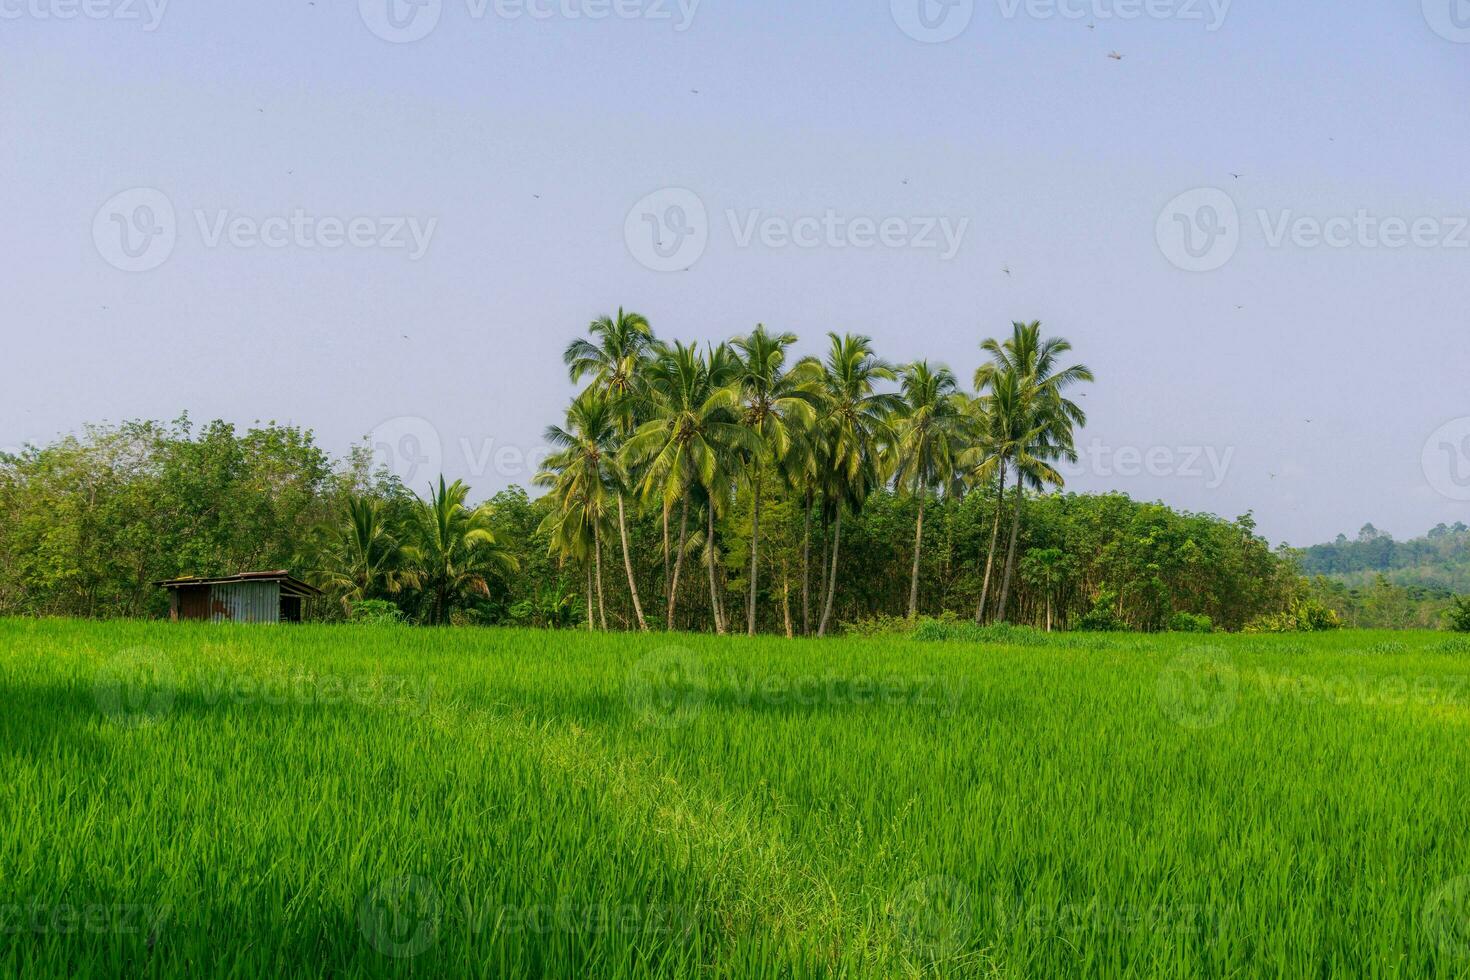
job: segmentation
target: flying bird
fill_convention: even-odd
[[[1235,180],[1241,179],[1242,174],[1232,172],[1231,175]]]
[[[1114,51],[1109,53],[1107,57],[1113,60],[1119,61],[1123,60],[1124,56],[1120,53]]]
[[[1008,266],[1008,265],[1002,267],[1003,273],[1008,277],[1012,276],[1012,272]]]

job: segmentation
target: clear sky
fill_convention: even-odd
[[[1272,540],[1306,544],[1373,522],[1403,538],[1470,512],[1470,332],[1470,1],[1354,0],[974,0],[816,0],[801,4],[720,0],[454,0],[266,0],[237,4],[132,0],[0,0],[0,183],[5,381],[0,387],[0,447],[53,438],[91,421],[131,418],[273,419],[307,425],[335,453],[372,432],[488,492],[530,478],[525,463],[570,393],[558,355],[591,317],[623,305],[645,313],[663,337],[723,338],[761,323],[797,332],[815,353],[828,330],[866,332],[892,360],[928,356],[970,378],[981,338],[1028,318],[1069,339],[1096,374],[1073,489],[1111,489],[1233,517],[1251,508]]]

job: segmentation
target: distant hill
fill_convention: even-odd
[[[1354,540],[1340,534],[1336,541],[1295,550],[1304,575],[1324,576],[1356,588],[1369,587],[1381,576],[1396,585],[1438,593],[1470,594],[1470,527],[1458,521],[1453,525],[1440,524],[1424,536],[1401,542],[1370,524],[1364,526]]]

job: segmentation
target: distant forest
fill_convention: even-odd
[[[1470,592],[1470,527],[1461,521],[1450,525],[1441,523],[1421,537],[1401,542],[1370,524],[1365,525],[1352,540],[1342,533],[1332,542],[1291,551],[1304,575],[1314,578],[1314,592],[1352,626],[1393,628],[1435,627],[1451,604],[1453,595]]]

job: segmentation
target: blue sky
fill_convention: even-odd
[[[529,479],[529,462],[569,393],[558,353],[592,316],[623,305],[644,312],[665,337],[723,338],[761,323],[797,332],[815,353],[828,330],[867,332],[890,359],[930,357],[970,377],[982,338],[1029,318],[1070,339],[1096,374],[1073,489],[1112,489],[1232,517],[1250,508],[1272,540],[1309,544],[1370,521],[1403,537],[1470,515],[1470,385],[1470,234],[1457,228],[1470,211],[1470,5],[1458,0],[1367,3],[1134,0],[992,1],[927,10],[940,31],[964,30],[941,44],[910,37],[917,0],[780,4],[718,0],[539,0],[535,18],[511,1],[442,0],[437,10],[400,7],[398,24],[437,12],[432,31],[404,44],[382,38],[384,0],[227,5],[96,0],[78,17],[81,0],[0,0],[0,196],[4,209],[7,382],[0,390],[0,447],[51,438],[89,421],[138,417],[290,421],[310,426],[334,452],[373,432],[486,492]],[[649,235],[679,216],[700,226],[671,273],[649,268]],[[1225,194],[1235,232],[1215,249],[1200,193]],[[1189,271],[1172,230],[1188,228],[1210,271]],[[1394,219],[1419,237],[1393,248]]]

